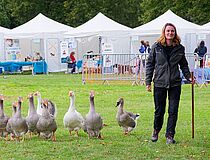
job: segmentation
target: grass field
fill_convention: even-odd
[[[152,93],[146,92],[145,86],[131,86],[132,82],[110,82],[110,85],[103,85],[99,82],[95,83],[87,83],[82,86],[81,75],[48,74],[50,75],[38,75],[34,76],[28,75],[9,75],[5,77],[0,76],[0,94],[5,94],[5,111],[7,115],[11,115],[11,103],[16,100],[19,95],[24,97],[22,112],[24,117],[27,115],[28,107],[27,95],[31,92],[40,91],[43,98],[48,98],[55,102],[58,108],[58,112],[56,120],[59,128],[56,132],[57,141],[53,142],[49,140],[43,140],[34,135],[31,140],[27,139],[22,142],[0,140],[0,159],[69,159],[92,159],[96,160],[107,159],[116,160],[121,159],[125,160],[138,159],[190,159],[210,159],[210,86],[201,88],[195,86],[195,138],[191,139],[191,85],[183,85],[179,111],[179,116],[177,125],[175,138],[178,144],[170,145],[166,145],[164,136],[166,126],[167,114],[166,112],[164,125],[157,143],[152,143],[150,139],[153,128],[153,119],[154,109]],[[84,116],[89,110],[89,90],[95,90],[95,99],[96,111],[103,117],[104,123],[108,125],[103,128],[102,133],[104,140],[92,139],[88,139],[88,136],[82,131],[79,132],[79,137],[69,136],[68,131],[63,128],[63,117],[69,106],[68,90],[73,90],[76,95],[76,109]],[[138,120],[138,127],[128,136],[124,136],[122,130],[118,125],[115,118],[117,109],[115,106],[116,102],[119,97],[124,97],[125,101],[125,109],[136,113],[140,113],[140,117]]]

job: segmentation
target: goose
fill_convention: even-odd
[[[10,135],[10,140],[14,140],[14,138],[15,136],[11,126],[12,122],[14,118],[14,116],[17,110],[17,102],[13,102],[12,107],[12,112],[13,110],[12,115],[11,117],[10,117],[6,126],[7,133],[6,140],[8,140],[8,135]]]
[[[57,114],[57,108],[55,104],[56,103],[51,102],[53,101],[48,100],[49,104],[48,103],[48,108],[49,112],[51,115],[52,116],[56,118]],[[38,91],[33,94],[36,96],[37,96],[37,114],[41,115],[42,113],[41,100],[42,102],[41,93]]]
[[[52,138],[52,141],[56,141],[56,138],[55,133],[57,129],[57,125],[54,117],[51,116],[48,109],[49,101],[47,99],[43,99],[42,102],[42,113],[38,121],[36,126],[38,133],[40,133],[41,136],[47,139]]]
[[[119,98],[119,101],[118,99],[116,107],[118,107],[118,109],[116,117],[117,121],[119,125],[119,126],[123,128],[125,136],[126,135],[128,134],[136,127],[137,123],[137,119],[138,119],[140,115],[138,114],[134,114],[130,112],[127,112],[123,110],[124,104],[124,100],[123,98]]]
[[[70,103],[69,109],[68,110],[65,114],[63,119],[64,127],[68,129],[69,131],[70,136],[71,134],[72,133],[70,132],[75,131],[77,136],[78,136],[78,132],[82,127],[83,129],[84,123],[84,119],[80,113],[78,112],[77,111],[75,107],[75,95],[73,91],[69,91]]]
[[[39,116],[36,111],[34,103],[34,97],[32,93],[31,92],[28,96],[29,101],[29,105],[28,116],[27,115],[26,120],[28,127],[28,132],[31,138],[31,134],[35,132],[36,132],[36,125],[39,119]]]
[[[41,93],[37,91],[37,92],[34,93],[35,96],[37,96],[37,111],[36,109],[37,113],[37,114],[41,115],[42,114],[41,101]]]
[[[103,121],[101,117],[98,113],[97,114],[95,110],[94,97],[94,91],[90,91],[90,108],[88,113],[85,118],[85,127],[87,131],[89,138],[93,137],[102,138],[101,135],[100,131],[102,130],[103,126]]]
[[[8,122],[9,118],[4,112],[4,97],[1,93],[0,95],[0,137],[5,137],[7,135],[6,126]]]
[[[11,128],[17,138],[17,140],[20,140],[20,136],[21,138],[22,136],[24,141],[24,136],[27,132],[28,131],[28,127],[26,121],[26,119],[22,117],[21,113],[22,101],[23,101],[22,97],[19,97],[18,99],[17,110],[12,119],[11,126]]]

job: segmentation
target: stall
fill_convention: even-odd
[[[23,69],[21,68],[24,66],[31,66],[32,68],[32,75],[34,75],[40,73],[46,74],[47,72],[47,63],[45,61],[41,61],[27,62],[19,62],[10,61],[6,62],[0,62],[0,66],[2,74],[3,72],[6,73],[18,73],[16,72],[22,73]]]

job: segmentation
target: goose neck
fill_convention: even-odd
[[[30,113],[35,112],[34,99],[32,96],[29,100],[29,109]]]
[[[94,98],[95,97],[90,97],[90,111],[93,112],[95,111]]]
[[[70,104],[69,111],[72,110],[70,111],[75,110],[75,98],[74,97],[70,97]]]

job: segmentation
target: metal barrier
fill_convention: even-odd
[[[145,84],[146,62],[148,55],[149,54],[86,54],[83,56],[82,75],[82,80],[84,85],[87,81],[103,81],[103,83],[108,83],[108,81],[115,81],[117,80],[122,81],[126,80],[133,81],[132,85]],[[200,68],[199,63],[199,58],[201,58],[196,55],[198,54],[190,53],[186,53],[186,58],[188,62],[191,71],[194,71],[197,82],[197,84],[205,84],[210,81],[210,55],[206,54],[204,57],[204,63],[203,68]]]
[[[194,73],[196,80],[197,85],[200,84],[201,84],[201,88],[203,85],[207,86],[207,82],[210,82],[210,54],[205,54],[204,57],[199,57],[198,54],[194,53],[187,53],[186,56],[188,62],[190,67],[191,71],[194,71]],[[202,65],[203,67],[200,66],[200,60],[202,60],[203,58],[203,63]]]
[[[102,83],[105,83],[109,81],[120,80],[120,81],[125,80],[133,81],[133,85],[137,85],[140,83],[144,83],[145,71],[146,62],[147,54],[96,54],[84,54],[83,59],[82,80],[84,84],[88,81],[93,81],[100,80],[104,82]]]

